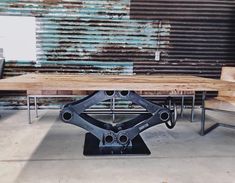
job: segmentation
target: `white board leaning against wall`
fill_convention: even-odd
[[[11,60],[36,60],[36,22],[34,17],[11,16],[0,16],[0,50],[2,47],[3,51],[3,57],[4,55],[6,61]]]

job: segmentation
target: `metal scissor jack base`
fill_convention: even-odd
[[[101,147],[99,146],[100,142],[95,136],[90,133],[86,133],[85,139],[84,148],[83,154],[86,156],[92,156],[111,155],[150,155],[151,153],[147,146],[140,135],[137,135],[132,141],[132,145],[130,148],[129,146],[125,147],[114,148],[110,147]]]
[[[142,139],[140,133],[149,128],[156,125],[165,123],[167,127],[171,129],[175,126],[176,122],[176,110],[172,110],[168,108],[157,105],[143,98],[132,91],[99,91],[78,101],[73,102],[65,105],[61,112],[61,118],[65,123],[69,123],[80,127],[90,132],[86,134],[84,149],[84,155],[125,155],[123,154],[131,155],[129,154],[138,155],[144,155],[151,154],[149,150]],[[109,100],[116,97],[126,100],[130,101],[145,108],[146,112],[128,121],[114,125],[100,121],[86,114],[85,111],[92,106],[106,100]]]

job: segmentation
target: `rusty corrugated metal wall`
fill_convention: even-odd
[[[2,0],[0,3],[0,15],[9,15],[32,16],[37,17],[37,61],[8,61],[6,75],[16,75],[25,72],[32,72],[36,71],[43,72],[83,72],[122,73],[143,73],[147,74],[158,73],[185,73],[217,78],[219,77],[221,66],[226,65],[235,65],[234,61],[235,51],[234,45],[235,36],[234,32],[235,2],[228,0],[212,0],[208,1],[200,0],[109,0],[38,0]],[[155,51],[161,50],[161,61],[155,61]]]
[[[235,66],[234,56],[235,58],[235,1],[225,0],[111,0],[0,0],[0,15],[32,16],[36,17],[37,30],[36,29],[37,41],[37,61],[31,61],[28,60],[24,61],[19,60],[7,61],[5,75],[10,76],[30,72],[64,72],[89,73],[142,74],[176,73],[183,74],[185,73],[214,78],[219,78],[222,66]],[[155,61],[155,51],[161,51],[161,57],[160,61]]]
[[[157,20],[138,20],[130,18],[130,0],[102,0],[98,1],[92,0],[84,0],[80,1],[74,0],[43,0],[39,1],[29,0],[5,0],[0,2],[0,15],[7,15],[35,16],[37,24],[37,61],[8,61],[6,71],[6,75],[16,75],[27,72],[32,72],[36,71],[43,72],[55,72],[98,73],[133,74],[133,63],[140,62],[144,60],[149,61],[153,61],[157,45],[164,47],[168,45],[168,41],[158,41],[159,36],[168,36],[170,31],[169,24],[163,24]]]
[[[148,63],[142,62],[135,65],[135,71],[143,73],[149,72],[152,73],[165,73],[169,72],[178,73],[185,73],[214,78],[220,78],[221,66],[235,66],[235,1],[227,0],[147,0],[131,0],[131,8],[130,15],[131,19],[159,20],[168,21],[171,27],[170,33],[170,37],[161,37],[161,40],[168,40],[170,44],[166,47],[161,47],[162,55],[162,61],[159,63]]]

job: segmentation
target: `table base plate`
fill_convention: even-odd
[[[95,136],[90,133],[86,133],[84,146],[84,150],[83,154],[86,156],[93,156],[112,155],[150,155],[151,153],[147,146],[140,135],[139,135],[132,140],[132,147],[124,150],[119,150],[111,148],[100,148],[99,145],[100,141]]]

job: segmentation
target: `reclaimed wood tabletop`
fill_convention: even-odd
[[[0,90],[20,90],[24,91],[33,90],[72,90],[83,91],[106,90],[122,90],[145,91],[163,91],[168,90],[183,91],[216,91],[220,90],[229,91],[235,91],[235,83],[227,81],[223,81],[218,79],[212,79],[194,76],[186,75],[102,75],[88,74],[84,75],[78,74],[27,74],[22,76],[11,77],[4,79],[0,80]]]

